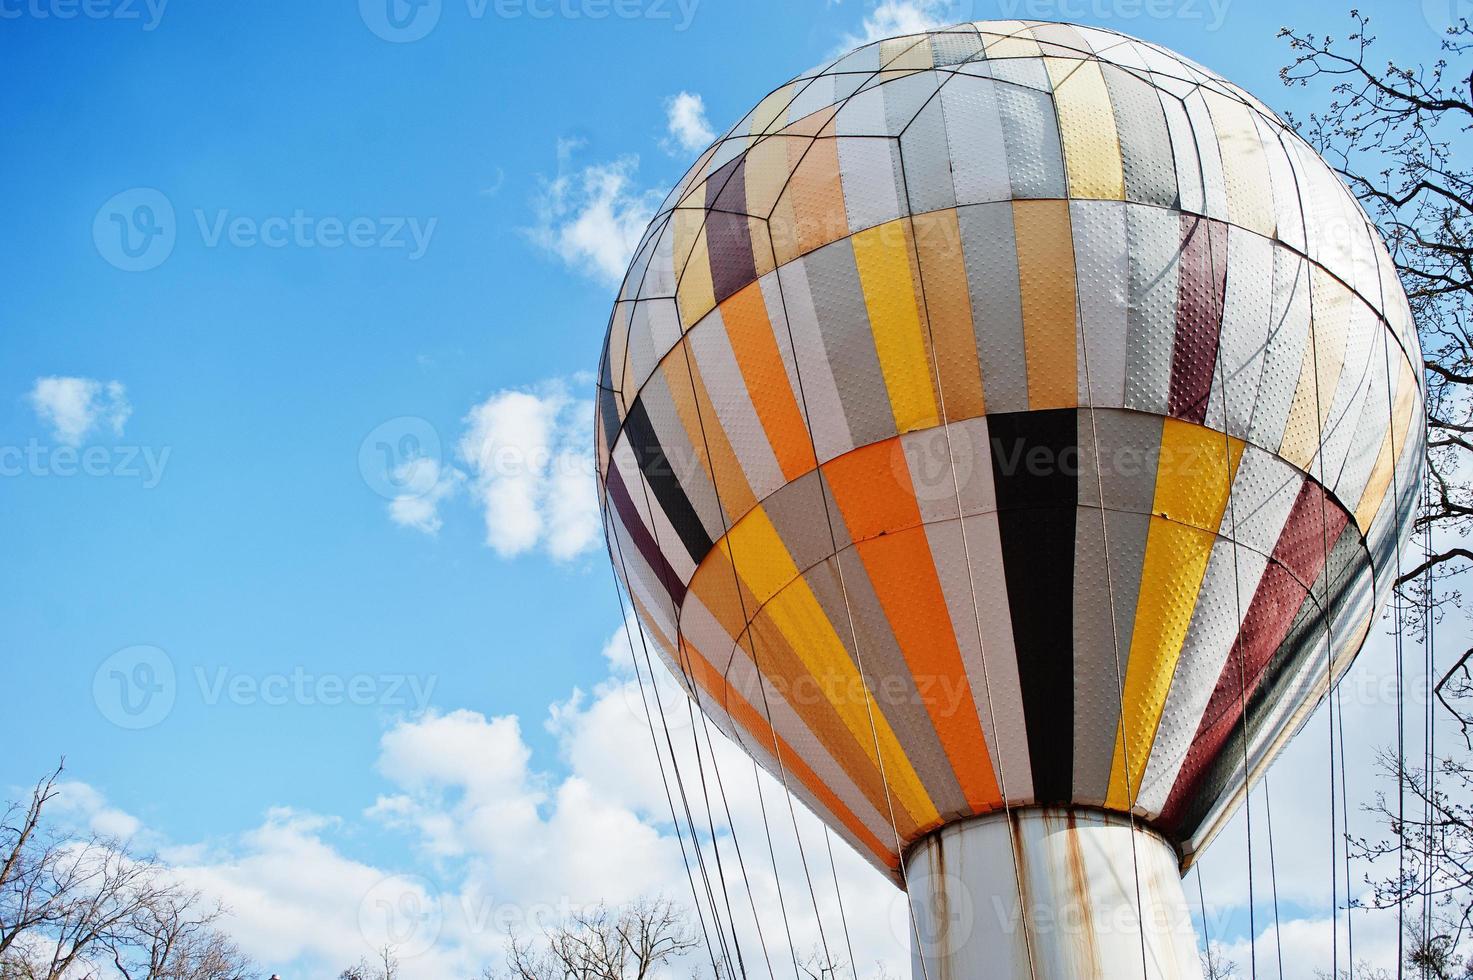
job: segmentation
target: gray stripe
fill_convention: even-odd
[[[1012,204],[1005,202],[957,209],[984,391],[989,413],[1024,411],[1028,408],[1027,375]]]
[[[1148,514],[1153,511],[1154,498],[1164,419],[1157,415],[1110,410],[1079,413],[1079,468],[1078,499],[1082,506],[1099,507],[1103,490],[1104,505],[1114,511]]]
[[[1260,381],[1272,312],[1273,278],[1273,246],[1270,241],[1236,226],[1229,226],[1226,294],[1218,357],[1220,376],[1212,382],[1225,388],[1227,423],[1224,427],[1220,402],[1214,399],[1207,424],[1213,428],[1224,429],[1236,437],[1246,438]]]
[[[802,395],[807,407],[807,420],[821,462],[854,448],[855,443],[846,422],[838,390],[818,326],[817,315],[807,276],[807,258],[800,258],[781,267],[777,273],[794,347],[796,369],[802,380]]]
[[[1128,664],[1136,603],[1150,520],[1149,514],[1127,514],[1080,507],[1077,524],[1074,581],[1074,798],[1077,802],[1102,804],[1107,797],[1121,711],[1122,686]]]
[[[1070,201],[1081,328],[1081,354],[1078,365],[1080,405],[1119,407],[1124,405],[1128,316],[1129,260],[1127,246],[1125,206],[1118,201]]]
[[[908,211],[913,214],[955,207],[957,202],[952,175],[951,160],[941,98],[932,99],[909,124],[900,140],[899,148],[904,172],[904,185],[908,198]]]
[[[956,195],[959,204],[1007,200],[1012,196],[1005,142],[996,136],[1002,131],[994,81],[958,74],[942,88],[941,96]]]
[[[1006,145],[1013,196],[1017,198],[1063,198],[1067,194],[1058,123],[1050,93],[1010,84],[999,84],[995,90]],[[1042,71],[1042,61],[1037,64]]]
[[[855,446],[862,446],[894,436],[897,432],[888,392],[875,348],[851,239],[846,238],[810,253],[805,264],[823,342]]]
[[[1151,86],[1123,69],[1105,64],[1102,69],[1112,105],[1121,148],[1127,200],[1176,208],[1178,199],[1171,141],[1158,95]]]
[[[877,597],[861,560],[852,549],[838,557],[843,563],[843,585],[842,589],[832,561],[811,572],[806,578],[857,666],[862,661],[873,701],[893,729],[908,758],[943,818],[970,814],[970,807],[915,684],[915,679],[892,632],[889,621]],[[858,658],[847,624],[847,611],[852,611],[859,645]]]
[[[1273,304],[1266,356],[1249,436],[1253,444],[1277,454],[1301,371],[1307,339],[1310,313],[1308,264],[1284,248],[1275,247],[1274,252]]]
[[[1146,206],[1127,205],[1127,231],[1130,261],[1130,307],[1125,402],[1127,407],[1165,415],[1168,407],[1173,352],[1175,339],[1180,245],[1180,219],[1177,213]]]

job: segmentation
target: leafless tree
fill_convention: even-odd
[[[1204,980],[1240,980],[1239,965],[1227,957],[1226,952],[1219,943],[1210,941],[1199,954]]]
[[[337,980],[397,980],[399,965],[393,945],[385,945],[379,949],[372,960],[366,957],[360,959],[358,964],[342,971]]]
[[[97,977],[106,963],[126,980],[241,980],[250,973],[250,962],[212,927],[220,909],[200,911],[199,896],[172,880],[155,858],[134,856],[123,842],[97,835],[73,836],[47,823],[44,808],[58,795],[61,765],[35,785],[28,800],[7,806],[0,824],[0,978],[7,980],[55,980]]]
[[[523,936],[513,936],[507,947],[505,976],[513,980],[644,980],[658,968],[672,963],[701,945],[681,908],[667,899],[644,899],[614,910],[602,904],[574,914],[567,921],[544,930],[540,943]]]
[[[1439,533],[1429,554],[1405,564],[1397,588],[1415,607],[1424,604],[1439,616],[1462,603],[1458,576],[1473,564],[1473,549],[1463,542],[1473,528],[1473,219],[1473,169],[1458,156],[1473,124],[1473,31],[1465,19],[1449,29],[1434,60],[1415,65],[1375,59],[1370,19],[1353,9],[1347,35],[1341,39],[1284,28],[1293,59],[1280,73],[1290,86],[1329,89],[1324,109],[1294,122],[1367,209],[1387,243],[1407,296],[1423,347],[1428,404],[1430,490],[1415,522],[1416,529]],[[1464,944],[1473,931],[1473,678],[1469,650],[1435,683],[1435,697],[1462,725],[1465,751],[1442,753],[1414,766],[1390,750],[1381,753],[1377,766],[1398,789],[1395,795],[1380,794],[1368,808],[1385,828],[1384,837],[1352,839],[1349,853],[1397,871],[1372,882],[1374,905],[1418,912],[1403,939],[1404,966],[1418,976],[1461,980],[1468,976]],[[1427,622],[1416,616],[1414,636]]]
[[[1428,384],[1430,501],[1417,518],[1417,526],[1451,531],[1456,540],[1473,531],[1473,482],[1468,478],[1473,457],[1473,256],[1473,171],[1456,156],[1453,143],[1473,126],[1473,82],[1468,55],[1473,36],[1466,19],[1448,31],[1436,60],[1424,65],[1374,61],[1369,17],[1351,10],[1352,29],[1344,40],[1283,28],[1294,58],[1280,73],[1289,86],[1328,86],[1329,101],[1324,109],[1292,123],[1331,164],[1368,211],[1386,241],[1409,301],[1423,346]],[[1461,597],[1449,578],[1473,563],[1473,547],[1449,546],[1404,569],[1401,583],[1418,583],[1429,570],[1437,581],[1436,601],[1456,603]]]

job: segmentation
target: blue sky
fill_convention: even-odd
[[[977,0],[960,4],[802,0],[435,0],[394,28],[382,0],[165,4],[130,0],[0,0],[0,69],[9,233],[0,237],[5,302],[0,308],[0,541],[0,642],[8,669],[1,785],[24,786],[66,754],[76,819],[137,833],[242,915],[241,936],[284,975],[321,976],[351,954],[359,899],[384,873],[410,873],[449,893],[481,880],[524,903],[546,899],[506,883],[527,875],[485,826],[522,827],[530,853],[561,833],[623,834],[651,852],[649,885],[669,886],[670,839],[646,790],[650,766],[620,673],[603,654],[621,621],[595,524],[589,525],[591,424],[585,404],[621,257],[695,150],[778,83],[857,39],[937,22],[1019,15],[1100,23],[1170,46],[1231,77],[1276,107],[1302,110],[1324,95],[1283,89],[1281,23],[1343,34],[1348,22],[1319,4],[1215,0]],[[1429,58],[1453,0],[1369,4],[1386,55]],[[340,891],[280,897],[281,907],[322,913],[301,935],[256,907],[289,867],[313,863]],[[571,863],[536,886],[583,901],[624,872]],[[117,678],[169,687],[140,728]],[[582,791],[614,802],[606,823],[568,829]],[[496,944],[447,930],[443,946],[469,958]],[[516,817],[487,815],[507,799],[522,801]],[[1384,721],[1385,699],[1369,698],[1366,715]]]

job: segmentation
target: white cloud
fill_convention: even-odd
[[[563,381],[553,381],[531,390],[501,390],[471,410],[457,451],[470,472],[471,491],[484,510],[486,543],[502,556],[515,556],[541,547],[556,560],[571,560],[595,544],[600,530],[592,453],[593,404],[591,400],[574,398]]]
[[[51,376],[37,378],[28,397],[39,419],[49,426],[58,442],[77,447],[96,429],[106,427],[116,436],[121,436],[132,409],[128,401],[124,385],[115,380],[104,382],[95,379],[76,377]]]
[[[459,490],[465,476],[453,467],[444,467],[436,460],[425,457],[416,457],[398,465],[393,474],[395,485],[405,487],[405,491],[390,501],[388,508],[391,520],[398,525],[411,528],[432,536],[437,535],[443,524],[438,510],[441,502],[453,496]]]
[[[510,926],[533,932],[539,919],[581,905],[657,893],[689,902],[685,865],[642,705],[640,682],[658,687],[671,729],[655,733],[678,810],[688,803],[702,832],[701,851],[724,917],[728,894],[749,967],[761,959],[753,914],[777,969],[788,959],[783,910],[800,952],[826,941],[843,957],[851,940],[862,979],[878,960],[895,976],[909,976],[905,898],[846,846],[834,841],[831,867],[826,829],[800,804],[789,813],[784,787],[697,715],[691,720],[676,683],[661,665],[646,673],[642,645],[620,628],[602,648],[610,672],[593,687],[551,705],[545,722],[560,762],[539,765],[521,719],[460,709],[394,723],[381,735],[376,767],[385,784],[378,800],[361,817],[331,818],[273,809],[260,826],[233,840],[162,849],[181,877],[231,908],[228,928],[246,950],[283,975],[330,975],[372,950],[374,937],[362,916],[386,898],[432,913],[434,941],[400,957],[405,980],[471,976],[498,962]],[[1328,965],[1330,942],[1328,789],[1324,750],[1313,734],[1329,732],[1322,714],[1312,720],[1274,774],[1274,822],[1286,979],[1308,980]],[[1211,934],[1248,975],[1246,840],[1241,814],[1203,858]],[[1388,705],[1378,692],[1387,654],[1385,637],[1375,637],[1359,670],[1373,675],[1369,689],[1353,682],[1346,692],[1347,724],[1359,741],[1381,739]],[[1272,924],[1261,793],[1255,795],[1253,860],[1258,907],[1256,956],[1265,973],[1275,976],[1276,940]],[[1395,957],[1395,915],[1357,911],[1356,958],[1387,966]],[[347,853],[375,828],[408,843],[416,858],[400,862],[418,873],[405,878]],[[113,811],[99,793],[68,790],[77,814]],[[1351,799],[1368,799],[1373,783],[1355,783]],[[726,892],[713,861],[720,847]],[[685,782],[673,781],[672,750]],[[734,860],[740,842],[744,871]],[[1196,882],[1187,878],[1193,908]]]
[[[707,120],[703,98],[698,94],[682,91],[666,100],[665,105],[667,116],[667,131],[675,146],[682,150],[693,152],[704,149],[717,137]]]
[[[136,837],[141,829],[141,823],[136,817],[108,804],[103,794],[85,782],[71,780],[56,784],[57,795],[49,805],[49,812],[65,824],[77,826],[105,838],[125,841]]]
[[[865,14],[859,34],[847,34],[840,45],[842,50],[896,36],[920,33],[951,25],[966,19],[965,14],[970,5],[951,0],[880,0]]]
[[[532,240],[580,273],[602,283],[616,285],[621,282],[634,250],[662,197],[659,191],[638,189],[633,182],[640,162],[632,155],[575,169],[571,167],[572,154],[579,144],[565,139],[558,146],[558,176],[543,181],[539,197],[535,200],[536,224],[527,231]]]

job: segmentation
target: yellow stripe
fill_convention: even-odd
[[[1124,177],[1119,138],[1107,86],[1098,62],[1091,60],[1079,61],[1056,58],[1044,58],[1053,87],[1069,183],[1069,195],[1073,198],[1124,200]]]
[[[1207,428],[1168,417],[1164,423],[1160,461],[1122,700],[1122,716],[1115,744],[1107,807],[1129,810],[1139,792],[1169,690],[1242,452],[1244,443]]]
[[[788,108],[793,99],[796,83],[790,82],[766,96],[751,113],[750,134],[755,137],[773,132],[781,128],[785,122]]]
[[[1030,411],[1078,405],[1076,286],[1071,219],[1068,201],[1044,200],[1014,201],[1014,231],[1018,266]]]
[[[1383,440],[1374,466],[1355,511],[1356,524],[1364,533],[1368,533],[1372,522],[1385,501],[1397,459],[1393,459],[1393,444],[1399,456],[1405,450],[1407,433],[1414,410],[1412,397],[1416,392],[1416,382],[1406,361],[1398,356],[1400,368],[1394,404],[1388,423],[1388,430]]]
[[[1203,89],[1220,149],[1232,222],[1271,238],[1277,230],[1267,158],[1253,122],[1251,110],[1247,106],[1209,89]]]
[[[878,767],[882,757],[885,778],[901,804],[918,825],[929,826],[940,816],[883,713],[867,704],[863,679],[813,592],[798,571],[780,537],[761,507],[752,510],[732,529],[726,539],[728,554],[740,554],[739,574],[774,624],[779,628],[872,763]],[[874,750],[878,740],[879,758]]]
[[[932,382],[931,364],[916,299],[908,219],[896,220],[852,235],[852,242],[876,348],[898,432],[903,433],[941,424]]]
[[[1278,454],[1302,470],[1309,471],[1317,454],[1339,382],[1344,359],[1354,301],[1349,291],[1331,276],[1311,266],[1311,295],[1312,313],[1309,342],[1305,347],[1298,384]]]
[[[674,213],[674,245],[673,258],[679,281],[677,299],[682,327],[686,331],[715,306],[715,300],[706,233],[704,225],[705,211],[691,208],[679,208]]]

